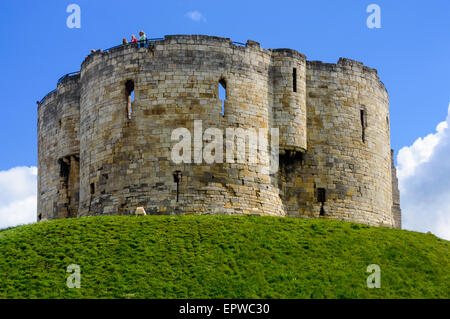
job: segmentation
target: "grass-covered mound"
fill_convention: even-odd
[[[287,218],[233,216],[158,216],[134,217],[116,216],[57,220],[0,231],[0,298],[449,298],[449,271],[450,243],[427,234],[384,228],[378,228],[330,220],[307,220]],[[70,289],[66,287],[67,267],[70,263],[81,266],[81,289]],[[378,264],[381,268],[381,289],[368,289],[366,268],[370,264]]]

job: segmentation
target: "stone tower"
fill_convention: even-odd
[[[38,115],[38,219],[48,219],[97,215],[119,215],[132,213],[140,205],[150,214],[247,214],[317,218],[322,217],[401,228],[398,192],[390,147],[388,95],[375,70],[349,59],[340,59],[337,64],[307,61],[304,55],[292,49],[264,49],[256,42],[249,40],[246,44],[234,43],[230,39],[196,35],[176,35],[157,40],[142,49],[132,44],[93,53],[85,59],[79,72],[61,79],[56,90],[48,94],[39,104]],[[199,129],[193,124],[201,121],[200,137],[210,126],[225,132],[228,128],[252,130],[275,128],[279,130],[279,169],[273,174],[267,172],[260,162],[175,163],[171,158],[171,151],[175,143],[171,135],[176,128],[185,128],[192,133]],[[219,86],[226,89],[226,101],[219,100]],[[131,105],[131,118],[127,112]]]

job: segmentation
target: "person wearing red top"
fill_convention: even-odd
[[[134,34],[132,34],[131,39],[131,43],[138,43],[138,41]]]

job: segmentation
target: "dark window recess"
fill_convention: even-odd
[[[324,204],[326,201],[326,192],[325,188],[318,188],[317,191],[317,201],[321,203],[320,216],[324,216],[325,214],[324,208]]]
[[[366,116],[367,118],[366,111],[363,109],[361,109],[360,112],[360,117],[362,133],[362,142],[365,142],[366,137],[365,130],[367,126],[367,121]]]
[[[182,172],[178,170],[173,173],[174,182],[175,182],[177,186],[176,189],[176,200],[178,203],[179,199],[179,183],[183,182],[182,181]]]
[[[292,73],[293,81],[293,92],[297,92],[297,69],[295,68],[293,68],[293,75]]]
[[[62,158],[58,160],[58,161],[60,165],[60,177],[62,177],[66,179],[68,178],[70,170],[70,165],[67,159],[68,158]]]
[[[75,217],[78,209],[79,193],[79,159],[78,155],[71,155],[60,158],[58,161],[60,169],[59,173],[60,177],[59,185],[57,186],[58,198],[59,203],[63,205],[59,208],[60,212],[60,216],[66,218],[71,217]]]
[[[95,194],[95,183],[91,183],[90,186],[90,193],[91,195]]]
[[[224,79],[220,79],[218,85],[218,94],[219,98],[222,102],[222,112],[221,110],[222,116],[224,116],[225,110],[225,101],[227,97],[226,86],[226,82]]]
[[[38,217],[38,221],[41,221],[42,219],[42,214],[39,214]]]
[[[296,168],[300,167],[298,166],[303,166],[304,160],[304,156],[302,152],[291,151],[287,151],[283,154],[279,154],[279,161],[280,169],[283,173],[288,175],[294,173]]]
[[[128,80],[125,85],[126,90],[127,104],[127,113],[128,119],[131,119],[132,115],[132,105],[134,101],[134,95],[135,97],[134,90],[135,88],[134,83],[132,80]]]
[[[317,193],[317,201],[321,203],[327,202],[326,201],[326,192],[325,188],[318,188]]]

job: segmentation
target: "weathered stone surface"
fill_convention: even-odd
[[[394,165],[394,150],[391,150],[391,160],[392,182],[392,192],[393,200],[392,209],[392,213],[394,221],[394,227],[399,228],[401,228],[401,223],[402,219],[401,216],[400,199],[400,195],[398,183],[398,179],[396,173],[396,169]]]
[[[141,206],[150,214],[239,214],[308,217],[319,217],[322,203],[318,199],[321,189],[325,190],[324,217],[370,224],[400,227],[400,209],[396,210],[395,172],[391,166],[388,95],[375,70],[355,61],[342,59],[336,64],[308,61],[303,54],[291,49],[265,50],[255,41],[248,41],[246,46],[234,45],[230,39],[198,35],[192,36],[168,36],[146,48],[138,48],[132,45],[120,47],[104,52],[98,51],[88,56],[82,64],[81,73],[64,79],[38,108],[38,217],[51,219],[80,216],[132,214]],[[267,174],[260,163],[175,164],[171,159],[171,150],[175,143],[170,136],[174,129],[183,127],[194,133],[194,120],[201,120],[203,129],[214,127],[225,132],[226,128],[256,129],[278,127],[280,132],[280,170],[275,174]],[[134,84],[135,96],[130,120],[128,116],[129,80]],[[222,117],[222,104],[218,95],[219,80],[226,84],[225,112]],[[176,170],[183,174],[178,186],[174,180]],[[360,110],[364,110],[363,123]]]

